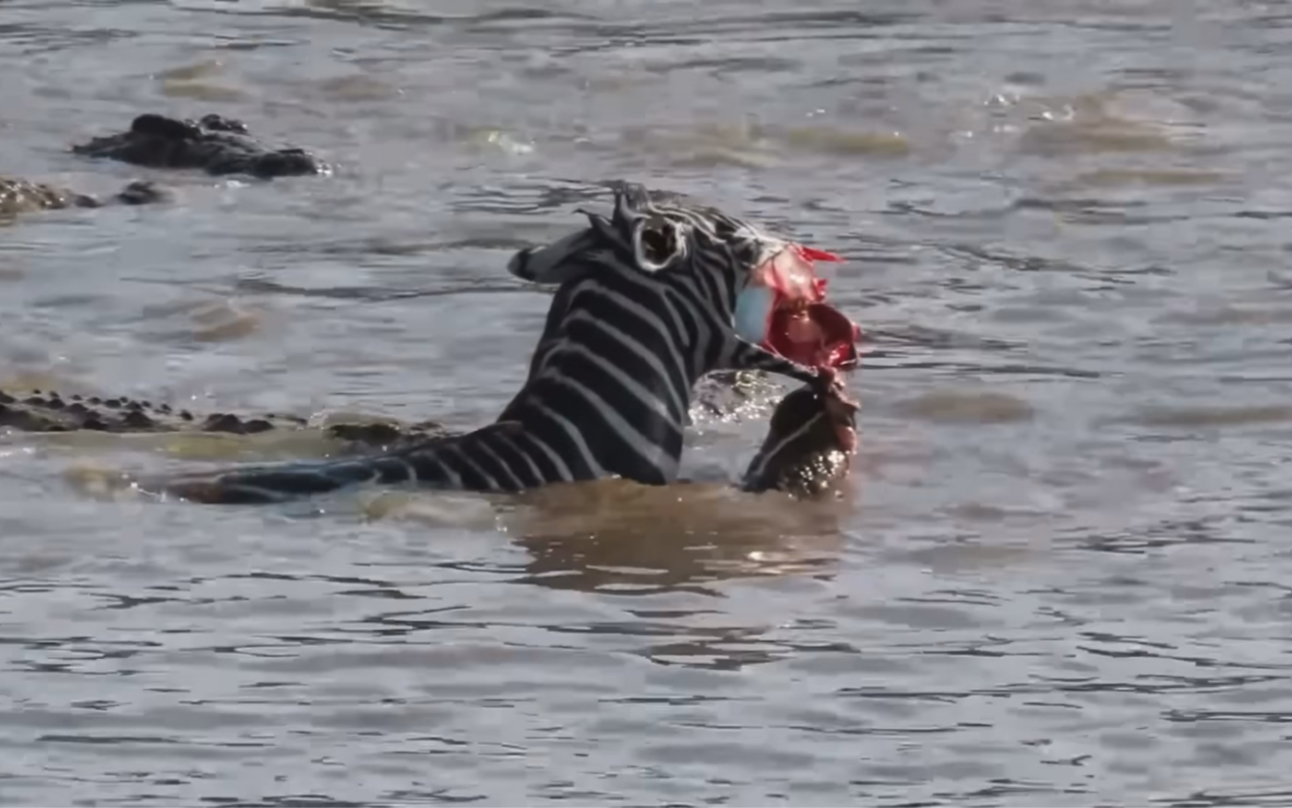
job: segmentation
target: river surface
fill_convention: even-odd
[[[566,234],[620,177],[697,195],[847,258],[831,271],[834,300],[866,328],[861,454],[845,499],[816,506],[735,494],[718,484],[683,492],[598,484],[517,500],[352,491],[313,508],[206,508],[103,495],[94,475],[310,454],[321,439],[0,438],[0,803],[38,805],[729,804],[733,805],[1184,806],[1286,804],[1292,797],[1292,479],[1284,469],[1292,440],[1292,9],[1253,0],[918,0],[682,3],[665,0],[195,0],[116,2],[1,0],[0,171],[107,195],[134,177],[159,179],[177,192],[171,205],[30,214],[0,228],[0,383],[133,395],[201,410],[353,413],[470,427],[493,417],[520,385],[549,297],[506,276],[505,261],[519,247]],[[262,137],[308,147],[336,164],[334,175],[257,183],[86,160],[68,145],[122,127],[141,111],[240,116]],[[737,474],[764,434],[766,405],[695,419],[688,469],[712,477]]]

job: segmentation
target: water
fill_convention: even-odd
[[[863,399],[863,453],[845,502],[797,508],[711,486],[681,493],[608,485],[511,501],[462,496],[345,495],[316,513],[290,509],[215,509],[96,498],[72,483],[87,469],[150,469],[309,453],[309,443],[5,437],[0,445],[0,800],[9,804],[480,804],[1257,805],[1291,800],[1288,542],[1292,489],[1280,469],[1292,433],[1288,216],[1292,15],[1279,3],[1058,0],[760,3],[286,0],[6,1],[0,10],[0,171],[103,194],[150,175],[177,191],[175,205],[34,214],[0,229],[0,371],[6,381],[136,395],[208,411],[356,412],[469,427],[494,415],[520,383],[548,298],[509,280],[502,265],[515,248],[566,233],[605,181],[623,177],[696,194],[847,257],[832,279],[836,301],[867,328],[870,354],[853,387]],[[263,137],[309,146],[337,164],[335,176],[252,184],[85,161],[66,147],[148,111],[241,116]],[[696,423],[690,467],[730,475],[747,462],[763,432],[766,409]]]

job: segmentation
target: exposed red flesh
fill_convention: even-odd
[[[839,262],[843,260],[841,257],[829,252],[815,248],[800,245],[796,245],[799,253],[806,261],[818,261]]]
[[[813,303],[801,308],[779,307],[772,314],[766,347],[793,361],[806,366],[851,369],[859,360],[856,344],[860,338],[860,328],[840,311],[824,303]]]
[[[860,339],[860,328],[840,311],[825,303],[827,281],[817,277],[813,265],[815,261],[838,261],[843,260],[829,252],[795,244],[779,253],[760,268],[757,281],[775,290],[777,298],[767,326],[767,337],[762,346],[798,363],[809,367],[850,369],[858,363],[858,355],[855,345]]]
[[[768,322],[764,347],[802,365],[824,369],[832,375],[826,406],[831,411],[836,442],[848,458],[857,453],[858,438],[852,417],[858,407],[835,372],[854,368],[860,362],[856,344],[861,338],[860,327],[837,309],[825,303],[827,281],[816,277],[813,265],[815,261],[839,261],[843,259],[830,253],[801,245],[793,245],[763,266],[762,281],[777,291],[775,304]]]

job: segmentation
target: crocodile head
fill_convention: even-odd
[[[198,121],[182,120],[147,112],[136,117],[126,131],[91,138],[88,142],[72,146],[72,152],[86,156],[119,160],[130,164],[156,168],[201,169],[212,175],[247,174],[264,179],[275,177],[327,173],[331,170],[323,161],[304,149],[292,147],[276,148],[259,142],[241,121],[208,113]]]
[[[786,395],[773,412],[768,433],[761,447],[748,467],[743,483],[745,490],[756,492],[780,490],[798,498],[815,498],[827,493],[846,478],[857,445],[856,422],[857,403],[850,399],[837,387],[825,392],[806,384]]]

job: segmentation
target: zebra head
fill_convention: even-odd
[[[581,208],[589,226],[551,244],[519,251],[507,265],[512,275],[536,283],[564,285],[597,273],[621,271],[674,289],[677,293],[700,304],[722,330],[728,342],[741,342],[783,357],[799,367],[853,367],[859,330],[846,316],[825,303],[825,282],[815,275],[814,260],[841,260],[827,253],[803,247],[716,208],[678,194],[647,189],[635,183],[623,183],[615,190],[613,213],[608,217]],[[738,361],[734,367],[752,367]]]

